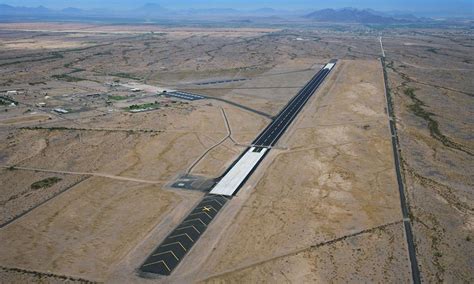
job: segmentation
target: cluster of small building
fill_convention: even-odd
[[[10,106],[16,106],[18,103],[11,98],[18,95],[22,93],[21,92],[16,90],[9,90],[11,91],[6,91],[4,97],[1,97],[1,98],[10,102]],[[62,108],[55,108],[51,111],[58,113],[59,114],[65,114],[69,113],[69,111]],[[35,103],[36,107],[45,107],[47,103],[43,102]],[[47,96],[47,95],[43,98],[48,99],[51,97]]]
[[[14,96],[19,94],[19,92],[15,90],[10,90],[12,91],[7,91],[5,94],[5,96],[1,96],[0,98],[2,102],[2,104],[6,105],[7,104],[11,107],[13,107],[17,105],[18,103],[12,99],[10,99]]]

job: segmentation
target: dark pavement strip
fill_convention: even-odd
[[[172,272],[203,233],[225,204],[229,200],[227,197],[216,195],[207,195],[202,200],[181,223],[178,227],[174,229],[156,249],[152,252],[141,266],[139,270],[143,276],[154,275],[168,275]]]
[[[274,121],[257,137],[252,144],[258,146],[273,146],[296,117],[299,112],[313,94],[322,83],[331,70],[323,68],[311,79],[285,107],[278,115]]]
[[[400,164],[400,158],[397,128],[395,122],[396,117],[392,103],[392,98],[390,89],[388,85],[388,80],[385,62],[385,58],[381,58],[381,61],[383,70],[387,108],[389,119],[389,125],[392,138],[392,146],[397,180],[400,199],[400,204],[404,222],[405,234],[407,242],[407,246],[410,262],[413,283],[417,284],[421,283],[421,276],[416,253],[416,247],[410,217],[410,213],[405,194],[405,187],[403,182],[401,165]]]
[[[203,99],[205,99],[205,97],[201,95],[194,94],[186,92],[179,91],[175,91],[173,92],[169,92],[164,95],[175,97],[182,99],[193,101]]]
[[[220,80],[216,81],[206,82],[197,83],[196,85],[206,85],[219,84],[235,82],[245,81],[249,79],[243,78],[239,78],[241,79],[234,79]]]

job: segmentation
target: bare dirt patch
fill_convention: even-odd
[[[73,176],[57,174],[25,171],[4,169],[0,169],[0,174],[2,185],[0,215],[0,224],[3,224],[17,216],[28,211],[38,204],[52,197],[83,179],[85,176]],[[38,188],[32,187],[33,184],[48,178],[54,178],[54,177],[62,179],[51,186]]]
[[[203,283],[244,282],[257,282],[262,281],[262,275],[267,275],[271,273],[271,281],[278,282],[318,283],[339,282],[364,282],[368,280],[372,282],[396,281],[401,282],[409,281],[406,273],[397,273],[401,271],[406,271],[406,255],[396,247],[404,245],[403,227],[399,223],[346,239],[339,240],[326,244],[315,245],[309,248],[293,252],[240,268],[233,271],[217,275],[203,281]]]
[[[36,122],[45,121],[51,118],[50,116],[46,115],[29,115],[31,116],[26,116],[22,117],[12,118],[0,120],[0,124],[6,125],[15,124],[27,123],[32,122]]]
[[[8,49],[19,50],[24,50],[49,49],[70,48],[79,47],[85,44],[80,42],[74,41],[48,40],[23,40],[21,41],[6,41],[2,42],[2,48]]]
[[[5,267],[15,267],[44,272],[50,271],[60,275],[84,276],[90,279],[101,280],[114,264],[118,261],[148,233],[163,218],[163,214],[167,212],[181,200],[177,194],[161,190],[159,186],[137,184],[132,182],[112,182],[108,179],[94,177],[77,185],[74,189],[59,196],[50,202],[36,209],[34,214],[30,214],[2,229],[0,233],[3,240],[8,240],[8,246],[2,245],[0,251],[3,256],[1,265]]]

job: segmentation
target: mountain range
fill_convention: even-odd
[[[72,7],[59,10],[49,9],[43,6],[35,7],[16,7],[4,4],[0,4],[0,18],[19,20],[23,18],[32,19],[39,19],[44,18],[77,20],[84,19],[94,19],[99,20],[103,18],[128,19],[142,20],[147,21],[165,19],[196,19],[209,17],[227,19],[240,19],[262,17],[299,18],[309,21],[320,22],[345,23],[378,24],[387,24],[408,23],[424,21],[429,21],[430,19],[416,17],[410,14],[402,13],[385,13],[368,9],[361,10],[352,8],[334,9],[324,9],[308,13],[307,11],[294,11],[278,10],[271,8],[263,8],[252,10],[241,10],[230,8],[200,9],[189,9],[171,10],[158,4],[150,3],[139,8],[125,11],[103,9],[85,10]]]
[[[385,16],[377,14],[369,10],[360,10],[349,8],[334,10],[336,9],[325,9],[313,12],[304,16],[306,18],[320,22],[334,22],[351,23],[374,24],[392,24],[402,21],[389,16]]]

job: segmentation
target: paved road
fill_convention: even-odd
[[[243,78],[239,78],[237,79],[229,79],[221,80],[206,82],[202,82],[195,84],[198,85],[202,85],[219,84],[235,82],[245,81],[249,79]]]
[[[274,121],[262,132],[252,144],[257,146],[266,147],[273,146],[288,127],[308,100],[324,80],[331,70],[327,68],[323,68],[312,78],[286,106],[278,115]]]
[[[413,284],[421,284],[421,276],[416,255],[416,248],[410,218],[410,214],[408,205],[406,201],[405,190],[402,175],[399,150],[398,137],[395,121],[395,116],[390,92],[387,84],[388,80],[386,70],[385,59],[384,56],[381,60],[383,71],[385,88],[385,92],[388,114],[390,119],[389,123],[392,139],[392,145],[397,179],[402,212],[409,256],[410,260]]]
[[[268,118],[273,119],[273,117],[272,116],[268,114],[251,108],[222,98],[206,96],[207,95],[196,94],[185,91],[172,91],[174,92],[169,92],[164,95],[192,101],[203,99],[211,99],[221,101],[232,105],[243,109],[260,115]]]
[[[383,47],[382,36],[380,36],[379,39],[381,50],[383,59],[384,57],[385,59],[385,52]]]

